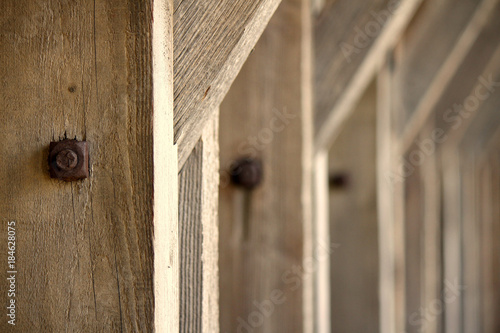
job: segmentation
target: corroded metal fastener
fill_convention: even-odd
[[[244,188],[248,190],[251,190],[258,186],[262,181],[263,176],[263,172],[262,163],[258,160],[250,158],[241,158],[233,163],[230,170],[231,180],[233,184]]]
[[[332,189],[345,189],[345,188],[349,187],[351,181],[350,178],[349,174],[348,174],[344,172],[337,172],[339,173],[330,174],[329,179],[329,187]]]
[[[49,165],[50,177],[66,181],[73,181],[87,178],[89,176],[88,161],[89,161],[88,154],[88,146],[86,141],[69,140],[68,139],[57,142],[51,142],[50,144],[48,161]]]

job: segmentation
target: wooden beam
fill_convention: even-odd
[[[465,88],[460,89],[460,92],[450,93],[459,89],[453,84],[447,89],[447,93],[438,104],[439,108],[436,108],[436,118],[439,122],[437,127],[447,131],[446,140],[443,144],[443,149],[452,149],[461,144],[466,146],[482,148],[485,143],[487,142],[492,131],[495,131],[495,111],[498,105],[499,95],[494,86],[486,87],[485,84],[490,78],[494,82],[499,82],[500,76],[500,43],[494,43],[490,41],[490,45],[496,46],[496,50],[492,53],[484,51],[478,54],[482,55],[486,54],[491,56],[482,70],[471,73],[472,66],[463,66],[469,70],[460,71],[456,76],[457,80],[461,79]],[[458,109],[451,111],[454,105],[461,105],[462,111]],[[470,56],[471,58],[480,51],[474,49]],[[474,103],[469,105],[469,99]],[[486,90],[487,95],[483,95]],[[489,92],[488,88],[493,89]]]
[[[254,1],[240,0],[225,0],[221,1],[205,0],[174,0],[174,92],[175,104],[174,109],[175,141],[178,146],[179,154],[179,171],[201,136],[203,129],[210,119],[213,111],[219,106],[241,68],[279,4],[281,0],[258,0]]]
[[[218,145],[218,112],[216,112],[210,124],[204,130],[202,137],[198,143],[179,174],[179,232],[180,254],[180,332],[219,332],[218,279],[218,189],[219,176],[218,167],[219,162]]]
[[[350,79],[363,61],[381,31],[387,23],[396,6],[392,2],[390,10],[388,7],[390,0],[365,1],[361,0],[322,0],[319,4],[317,0],[315,4],[319,13],[316,19],[314,32],[315,40],[315,128],[319,129],[328,116],[335,103],[344,91],[345,85]],[[365,27],[373,28],[373,33],[369,30],[370,36],[366,34]]]
[[[324,26],[320,23],[316,28],[315,38],[316,50],[316,93],[315,116],[316,150],[327,149],[337,136],[343,124],[349,116],[353,108],[368,85],[373,79],[388,49],[392,47],[400,37],[422,1],[418,0],[406,0],[398,6],[396,1],[389,1],[387,8],[382,1],[373,2],[378,5],[372,8],[372,1],[359,15],[359,4],[354,5],[352,1],[331,1],[330,6],[326,5],[324,11],[332,13],[324,18]],[[365,36],[368,42],[359,44],[357,40],[362,37],[359,29],[372,29],[379,24],[380,19],[383,25],[373,37]],[[351,47],[360,52],[353,54],[350,58],[345,55],[340,46]],[[359,21],[353,20],[352,16],[343,14],[343,7],[351,7],[351,14],[355,17],[359,17]],[[332,36],[337,36],[337,43],[332,43]],[[392,13],[388,19],[383,19],[388,13]],[[349,27],[346,31],[343,27]],[[348,59],[352,59],[349,64]]]
[[[0,132],[1,148],[0,199],[1,233],[6,236],[6,220],[16,222],[17,294],[16,330],[22,332],[81,331],[178,332],[176,311],[170,310],[177,307],[177,160],[173,139],[172,4],[167,1],[97,0],[76,4],[65,1],[2,1],[0,17],[0,75],[2,87],[0,91]],[[49,143],[66,137],[87,140],[90,153],[90,178],[70,183],[49,178],[47,160]],[[13,329],[4,318],[0,322],[0,331],[7,332]],[[7,259],[7,243],[1,243],[0,252]],[[1,295],[7,295],[7,283],[1,283]],[[2,270],[0,276],[5,282],[7,270]]]
[[[312,332],[313,316],[305,304],[312,293],[309,282],[315,269],[316,262],[311,250],[312,236],[311,198],[312,194],[312,118],[311,25],[310,2],[306,0],[284,0],[272,19],[252,54],[247,61],[221,106],[220,150],[222,178],[228,181],[231,163],[244,156],[261,160],[263,167],[263,183],[252,191],[236,187],[225,181],[221,183],[220,202],[220,276],[221,332],[251,331],[274,332]],[[323,244],[322,255],[328,251],[328,244]]]
[[[396,79],[402,86],[402,92],[406,85],[411,85],[413,93],[398,97],[405,111],[401,125],[404,129],[400,151],[406,151],[418,135],[420,127],[424,125],[449,85],[454,83],[453,79],[471,50],[475,46],[489,53],[488,46],[491,40],[488,33],[482,41],[484,45],[476,45],[476,41],[481,35],[482,30],[488,22],[498,26],[495,14],[498,10],[498,0],[484,0],[478,6],[471,18],[471,13],[476,5],[472,2],[462,6],[457,6],[455,1],[449,1],[447,6],[430,15],[435,17],[434,24],[423,26],[418,37],[412,38],[417,41],[407,47],[408,51],[400,51],[408,54],[407,58],[397,62]],[[423,55],[429,53],[429,41],[442,44],[442,41],[446,41],[445,47],[433,48],[437,50],[432,62],[426,61]],[[477,59],[477,55],[473,52],[470,56],[470,65],[474,68],[479,68],[484,64]],[[454,25],[454,29],[450,28],[448,16],[456,21],[460,18]],[[450,91],[461,91],[461,89],[454,89]],[[468,23],[464,30],[464,23]],[[454,87],[457,87],[456,81]]]

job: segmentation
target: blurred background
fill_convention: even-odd
[[[313,332],[448,332],[453,333],[500,332],[500,118],[500,4],[494,0],[434,0],[412,1],[314,0],[308,18],[297,14],[304,2],[284,0],[223,102],[220,121],[221,171],[230,174],[238,155],[260,161],[263,166],[262,184],[249,191],[230,185],[228,178],[222,177],[220,196],[220,262],[221,332],[306,332],[304,318],[311,314]],[[309,91],[297,83],[309,79],[312,85]],[[313,202],[304,201],[304,191],[312,191]],[[321,257],[317,245],[323,243],[326,255]],[[307,258],[314,258],[314,265],[307,269]],[[304,52],[304,44],[312,46],[312,53]],[[312,245],[307,242],[308,232],[312,235]],[[310,149],[303,142],[311,139]],[[307,38],[309,26],[313,39]]]

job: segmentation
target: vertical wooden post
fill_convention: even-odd
[[[420,142],[426,146],[426,157],[422,167],[422,171],[423,195],[421,199],[423,210],[422,214],[423,226],[423,247],[422,251],[423,265],[422,306],[427,308],[438,300],[442,300],[442,289],[443,285],[442,276],[442,242],[441,199],[441,178],[439,177],[438,160],[438,147],[436,142],[430,140],[433,136],[433,132],[436,128],[435,121],[430,121],[422,130]],[[425,321],[425,327],[422,328],[427,332],[432,333],[442,332],[443,327],[442,318],[442,310],[441,313],[435,313],[431,319]]]
[[[396,267],[398,258],[396,253],[398,236],[395,206],[395,189],[401,180],[394,176],[397,171],[394,142],[395,138],[394,122],[392,100],[392,58],[389,58],[387,65],[381,69],[377,79],[377,175],[377,195],[379,234],[380,280],[380,332],[396,333],[398,307],[403,305],[399,298],[397,284]]]
[[[63,1],[22,0],[1,2],[0,9],[0,108],[0,221],[0,260],[7,259],[6,221],[16,221],[16,332],[97,332],[108,331],[139,332],[178,332],[177,295],[178,284],[177,251],[177,151],[173,144],[172,1],[99,0],[74,3]],[[88,141],[90,155],[90,178],[70,183],[49,178],[47,160],[49,143],[66,137]],[[0,283],[0,302],[6,305],[8,284]],[[13,329],[2,314],[0,331],[7,332]],[[1,269],[0,280],[6,281],[6,270]]]
[[[449,281],[463,283],[462,274],[462,258],[461,250],[462,228],[462,219],[460,210],[456,207],[462,207],[461,195],[462,185],[460,174],[460,156],[458,150],[445,150],[441,155],[442,162],[443,192],[444,203],[443,210],[444,220],[443,233],[444,271],[444,281]],[[461,300],[460,294],[455,301],[446,304],[445,315],[445,327],[447,333],[456,332],[461,332],[462,323]]]
[[[312,276],[317,266],[312,251],[312,223],[311,219],[312,169],[311,36],[310,2],[306,0],[285,0],[278,9],[221,106],[221,169],[225,180],[229,178],[230,165],[235,160],[244,156],[261,160],[263,165],[263,184],[251,191],[239,188],[223,181],[220,196],[220,284],[221,306],[226,311],[221,311],[221,332],[309,332],[313,323],[310,307],[305,306],[306,298],[311,297]]]

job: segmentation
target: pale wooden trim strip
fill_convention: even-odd
[[[202,135],[203,146],[202,159],[202,184],[201,207],[201,217],[202,233],[203,237],[201,259],[203,265],[202,314],[202,333],[219,332],[219,278],[218,257],[219,253],[218,246],[219,239],[218,220],[219,178],[219,111],[218,107],[212,115],[212,118],[205,128]]]
[[[153,0],[153,7],[152,48],[153,62],[153,105],[154,109],[153,126],[154,195],[154,243],[154,278],[155,312],[154,319],[156,332],[179,332],[179,318],[177,310],[179,306],[178,292],[179,280],[178,260],[177,185],[177,150],[173,143],[173,4],[172,0]]]
[[[195,332],[217,332],[219,328],[219,308],[218,301],[219,297],[218,274],[218,189],[219,180],[218,111],[216,111],[212,120],[204,130],[201,138],[179,174],[179,212],[180,272],[180,332],[188,333]]]
[[[328,162],[328,151],[323,151],[316,154],[314,161],[314,244],[330,244],[329,206],[329,194],[328,179],[329,175]],[[322,256],[321,261],[318,262],[318,269],[315,278],[315,283],[314,290],[315,300],[314,313],[312,317],[316,323],[316,333],[329,333],[331,329],[330,299],[331,295],[330,288],[330,252],[328,255]]]

